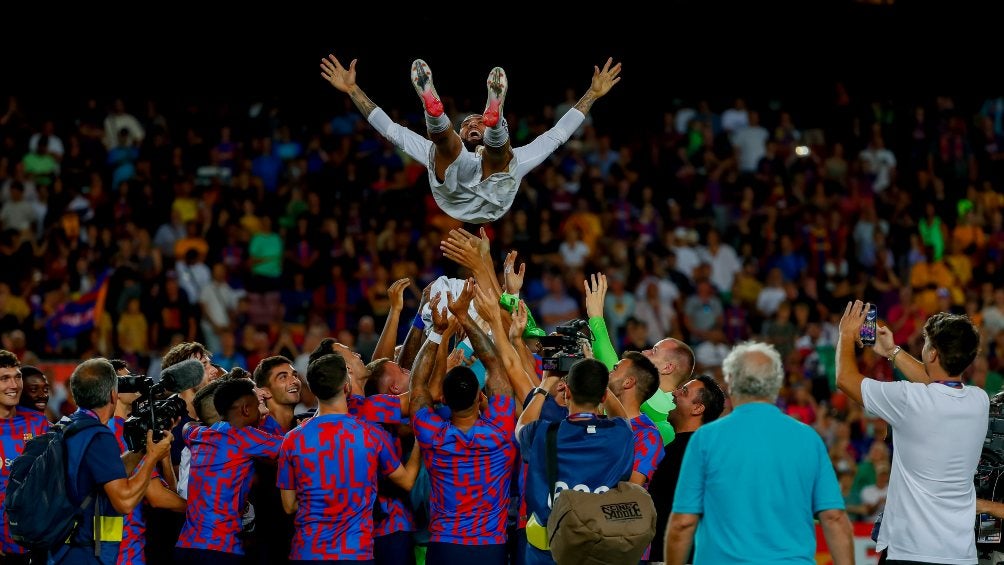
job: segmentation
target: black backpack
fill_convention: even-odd
[[[84,418],[71,423],[65,420],[51,427],[48,432],[27,442],[22,453],[12,463],[4,504],[13,540],[24,547],[33,550],[45,550],[59,548],[73,535],[84,509],[97,500],[92,491],[78,507],[69,501],[66,439],[90,428],[103,425],[94,418]]]

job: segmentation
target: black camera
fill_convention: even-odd
[[[553,334],[539,338],[543,370],[563,373],[567,373],[573,364],[586,357],[580,340],[592,341],[592,333],[586,320],[576,319],[564,323],[557,326]]]
[[[175,393],[163,399],[159,398],[168,392],[163,381],[155,384],[149,377],[137,375],[119,376],[118,393],[140,393],[139,397],[134,401],[131,415],[126,419],[123,428],[124,440],[129,450],[135,452],[145,451],[146,445],[146,435],[148,430],[154,430],[154,439],[159,441],[162,431],[169,430],[173,427],[174,420],[187,413],[187,403]]]
[[[1004,481],[1001,480],[1004,475],[1004,391],[993,396],[990,402],[987,434],[974,478],[974,484],[977,498],[999,502],[1004,499]],[[976,524],[976,541],[979,548],[997,547],[1001,540],[1001,520],[986,514],[978,517]]]

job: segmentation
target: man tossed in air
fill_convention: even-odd
[[[348,94],[359,110],[378,132],[428,169],[433,196],[442,210],[455,219],[472,223],[484,223],[500,219],[511,207],[523,177],[569,139],[571,135],[584,121],[585,115],[597,99],[605,95],[620,79],[621,64],[609,58],[601,69],[595,66],[590,88],[574,107],[565,114],[555,126],[525,146],[514,148],[510,146],[508,128],[502,111],[508,86],[507,76],[499,66],[492,69],[487,79],[488,97],[484,114],[465,117],[457,134],[434,87],[430,67],[420,59],[413,61],[411,72],[412,82],[423,103],[428,133],[427,139],[395,123],[382,109],[378,108],[356,84],[356,59],[345,69],[333,54],[321,60],[322,77],[337,89]]]

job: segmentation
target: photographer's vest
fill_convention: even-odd
[[[80,525],[67,541],[67,545],[63,548],[53,552],[52,559],[58,563],[70,548],[88,551],[93,557],[97,541],[100,563],[116,563],[123,534],[123,516],[115,510],[103,489],[102,485],[94,485],[95,502],[84,509]],[[66,442],[68,475],[67,488],[71,500],[78,505],[90,493],[78,492],[80,479],[79,474],[92,442],[97,435],[107,433],[114,437],[112,430],[104,426],[96,426],[87,429],[72,437]],[[75,419],[91,417],[98,418],[91,410],[80,409],[70,418]]]

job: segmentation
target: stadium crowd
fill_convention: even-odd
[[[834,381],[838,322],[849,299],[873,302],[898,343],[919,358],[924,321],[939,310],[967,314],[981,330],[982,350],[964,378],[994,395],[1004,382],[1004,97],[962,109],[948,96],[906,107],[881,100],[858,100],[838,84],[826,125],[803,129],[783,106],[748,107],[742,98],[715,108],[709,100],[681,101],[632,133],[614,135],[590,118],[549,160],[526,176],[511,212],[476,235],[439,210],[432,199],[424,169],[377,135],[349,103],[307,124],[284,119],[283,108],[267,103],[244,108],[193,105],[161,113],[161,101],[86,100],[72,117],[25,105],[13,95],[0,119],[0,325],[4,346],[24,366],[54,359],[120,358],[132,372],[154,376],[190,356],[206,363],[207,380],[229,382],[243,368],[278,427],[259,433],[281,435],[294,427],[294,407],[309,408],[308,365],[321,352],[338,353],[352,388],[348,408],[389,426],[409,417],[407,401],[394,399],[410,390],[413,404],[420,342],[411,342],[414,327],[467,333],[474,356],[532,368],[539,381],[541,365],[525,365],[517,335],[507,330],[521,315],[488,308],[504,292],[518,295],[544,333],[571,319],[602,317],[618,356],[627,351],[649,352],[667,337],[693,348],[692,372],[722,381],[722,364],[734,344],[754,338],[776,346],[787,374],[777,404],[785,413],[815,428],[826,443],[851,519],[872,520],[882,512],[891,464],[886,423],[837,391]],[[449,327],[424,307],[449,301],[430,292],[443,277],[477,278],[477,289],[464,292],[476,317],[514,339],[478,343],[474,326]],[[524,143],[553,125],[576,101],[571,90],[566,101],[535,114],[507,116],[514,144]],[[399,437],[380,438],[380,470],[409,489],[416,476]],[[35,395],[26,371],[22,404],[46,409],[50,420],[74,412],[68,384],[54,382],[51,398]],[[499,396],[524,401],[530,386],[492,381],[487,412],[513,426],[519,410]],[[865,347],[858,356],[860,373],[881,380],[902,378],[886,360]],[[266,458],[278,459],[279,484],[289,480],[285,436],[255,439]],[[588,309],[589,277],[604,272],[610,284],[601,306]],[[390,115],[416,129],[423,125],[420,113],[398,110]],[[477,524],[489,543],[505,543],[504,529]],[[471,360],[440,347],[445,367],[472,364]],[[184,445],[180,427],[172,458],[178,471]],[[207,422],[197,399],[189,399],[191,418]],[[464,117],[454,100],[443,99],[456,124]],[[429,468],[436,511],[437,478]],[[503,448],[519,447],[510,433]],[[451,539],[433,530],[433,542]]]

